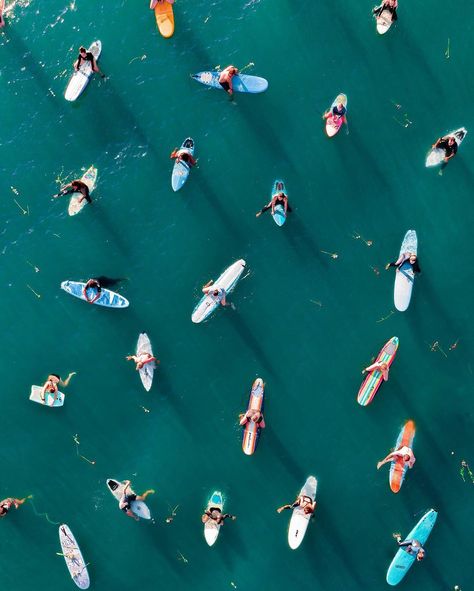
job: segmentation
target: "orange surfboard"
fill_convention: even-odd
[[[252,455],[256,449],[261,429],[259,425],[252,421],[248,421],[244,427],[242,438],[242,449],[246,455]],[[264,395],[264,383],[261,378],[257,378],[253,383],[248,406],[248,410],[257,410],[263,413]]]
[[[163,2],[158,2],[154,9],[157,25],[159,30],[161,34],[164,38],[169,38],[173,35],[174,31],[174,17],[172,4],[167,1],[168,0],[163,0]]]
[[[389,473],[389,481],[392,492],[398,493],[402,485],[406,473],[408,469],[408,466],[404,464],[403,458],[398,458],[394,461],[392,461]],[[415,424],[413,420],[408,420],[405,424],[400,432],[396,442],[395,451],[404,447],[412,448],[414,436],[415,436]]]

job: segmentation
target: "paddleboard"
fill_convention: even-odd
[[[162,2],[158,2],[154,9],[156,20],[157,26],[161,35],[165,38],[171,38],[174,32],[174,17],[172,4],[165,0]]]
[[[378,33],[382,35],[386,33],[390,28],[393,22],[392,13],[386,9],[381,12],[380,16],[376,16],[376,28]]]
[[[255,76],[243,74],[237,74],[232,79],[233,92],[252,93],[261,93],[268,89],[268,81],[263,78]],[[192,78],[199,82],[212,88],[223,89],[219,82],[220,72],[214,71],[205,71],[192,75]]]
[[[88,589],[90,585],[90,580],[86,564],[84,560],[80,549],[74,536],[69,528],[66,524],[59,525],[59,537],[63,555],[69,572],[76,585],[81,589]]]
[[[175,192],[179,190],[183,186],[187,179],[189,175],[190,171],[190,166],[185,162],[181,160],[179,162],[175,160],[173,168],[171,181],[172,187]],[[192,138],[187,138],[183,143],[179,149],[184,150],[192,156],[194,153],[194,142]]]
[[[212,546],[216,541],[222,524],[217,524],[214,520],[210,519],[204,524],[204,536],[206,541],[209,546]],[[220,509],[221,513],[223,512],[224,501],[221,491],[214,491],[208,502],[206,510],[210,511],[211,509],[216,508]]]
[[[75,101],[82,93],[86,87],[93,72],[92,64],[88,61],[82,63],[78,71],[75,71],[71,77],[65,92],[65,99],[69,101]],[[101,41],[97,40],[92,43],[87,52],[91,52],[97,61],[101,53],[102,47]]]
[[[277,204],[274,209],[274,213],[272,215],[274,221],[280,228],[284,224],[286,220],[286,216],[284,208],[281,204]],[[274,195],[282,191],[288,197],[285,186],[284,182],[280,180],[275,180],[272,190],[271,197],[273,200]],[[280,189],[276,188],[281,184],[282,188]]]
[[[445,155],[445,150],[438,148],[432,148],[428,153],[425,164],[426,167],[431,167],[436,166],[440,164],[444,161]],[[460,146],[468,131],[463,127],[444,135],[443,138],[450,136],[454,136],[458,147]]]
[[[151,514],[149,509],[145,502],[137,500],[130,502],[131,511],[140,518],[148,520],[151,519]],[[125,486],[124,484],[114,479],[107,479],[106,483],[110,491],[117,500],[120,501],[122,497]],[[136,494],[129,486],[128,490],[130,494]]]
[[[102,287],[101,292],[101,296],[93,303],[101,306],[115,308],[125,308],[129,306],[129,301],[119,294]],[[84,282],[66,281],[61,282],[61,288],[69,294],[82,300],[87,301],[83,294]],[[89,298],[93,298],[96,292],[95,288],[89,288],[87,293],[88,293]]]
[[[237,282],[245,269],[246,263],[243,259],[240,259],[227,268],[219,277],[213,285],[217,288],[221,288],[225,289],[227,295],[232,292]],[[192,312],[192,322],[199,323],[209,317],[220,304],[212,295],[204,295]]]
[[[363,406],[367,406],[373,399],[383,381],[383,373],[379,370],[373,370],[375,371],[368,372],[359,390],[357,397],[357,402]],[[374,363],[377,362],[385,362],[390,367],[395,357],[399,343],[398,337],[392,337],[384,346],[379,353]]]
[[[328,137],[332,137],[336,135],[339,131],[343,123],[343,119],[339,117],[336,122],[332,115],[326,119],[325,129]],[[346,110],[347,115],[347,106],[348,100],[346,95],[341,93],[337,96],[333,102],[330,107],[330,112],[332,113],[333,108],[339,104],[342,103]]]
[[[64,405],[65,395],[58,391],[56,395],[56,399],[54,399],[54,395],[48,392],[45,393],[45,402],[41,401],[42,388],[41,386],[33,385],[31,387],[31,392],[29,398],[30,400],[43,405],[53,407],[60,407]]]
[[[392,492],[398,493],[403,483],[408,467],[404,462],[402,458],[398,458],[391,462],[389,474],[389,482]],[[414,436],[415,436],[415,422],[409,419],[402,428],[396,441],[395,450],[396,451],[406,446],[412,449]]]
[[[399,548],[388,569],[386,579],[388,584],[393,586],[398,584],[404,577],[416,559],[414,555],[409,554],[404,548]],[[432,530],[437,518],[437,513],[434,509],[430,509],[420,520],[407,536],[404,541],[417,540],[421,545],[425,544]]]
[[[246,455],[252,455],[256,449],[261,430],[261,427],[253,421],[249,421],[243,426],[242,445],[242,449]],[[257,378],[253,383],[249,399],[248,408],[247,410],[258,410],[263,413],[264,399],[264,383],[261,378]]]
[[[401,266],[397,268],[395,273],[394,296],[394,304],[397,310],[402,312],[407,310],[409,306],[411,298],[415,276],[415,274],[409,261],[407,259]],[[403,240],[400,251],[399,256],[405,253],[411,253],[417,255],[417,236],[415,230],[409,230],[406,234]]]
[[[68,214],[71,216],[75,215],[80,212],[87,203],[88,203],[86,199],[80,200],[83,196],[81,193],[73,193],[70,200],[68,208]],[[87,185],[90,193],[94,190],[97,178],[98,170],[92,165],[82,177],[81,181]]]
[[[299,547],[303,540],[310,520],[313,514],[313,513],[307,515],[301,507],[296,507],[293,510],[289,525],[288,534],[288,543],[291,549],[295,549]],[[317,486],[317,479],[313,476],[309,476],[300,492],[300,495],[304,495],[311,498],[313,502],[316,496]]]
[[[146,391],[149,391],[151,388],[153,379],[154,371],[156,367],[156,363],[152,361],[147,363],[139,370],[139,374],[143,385]],[[137,344],[136,349],[136,354],[137,356],[143,353],[150,353],[153,357],[153,353],[150,340],[146,333],[140,333]]]

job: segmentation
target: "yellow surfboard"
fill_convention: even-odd
[[[174,31],[174,17],[172,4],[166,0],[157,3],[154,9],[157,25],[159,30],[161,34],[164,38],[169,38],[173,35]]]

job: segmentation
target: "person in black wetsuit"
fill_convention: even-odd
[[[214,521],[218,525],[222,525],[226,518],[230,518],[235,521],[236,516],[229,514],[222,514],[221,510],[215,507],[211,507],[210,510],[206,509],[202,517],[202,523],[206,523],[210,520]]]
[[[272,197],[271,201],[258,212],[256,213],[256,217],[259,217],[263,213],[270,209],[272,210],[273,215],[276,205],[282,205],[284,209],[285,215],[289,212],[293,212],[288,202],[288,197],[283,191],[283,184],[279,182],[276,188],[277,192]]]
[[[436,143],[432,146],[435,150],[437,148],[445,151],[445,155],[444,162],[446,163],[457,154],[458,145],[454,136],[447,136],[438,139]]]
[[[62,188],[60,192],[54,195],[53,194],[53,198],[57,198],[61,196],[78,192],[82,194],[82,196],[79,200],[80,203],[85,199],[89,203],[93,203],[90,195],[89,187],[85,183],[78,179],[68,184]]]
[[[379,17],[384,10],[388,10],[392,16],[392,21],[398,20],[397,12],[398,2],[397,0],[385,0],[381,5],[374,8],[373,11],[374,16]]]
[[[95,58],[92,53],[88,51],[82,45],[79,49],[79,54],[77,59],[74,65],[75,70],[78,71],[83,63],[87,62],[87,61],[91,62],[93,72],[99,73],[105,79],[105,75],[99,69]]]
[[[414,273],[421,273],[416,253],[406,253],[402,253],[397,260],[398,261],[388,263],[385,267],[386,271],[391,267],[396,267],[400,268],[407,260],[412,268]]]
[[[148,495],[156,492],[152,489],[147,490],[141,495],[137,495],[128,491],[131,483],[129,480],[125,480],[125,485],[122,496],[119,502],[119,508],[128,516],[138,521],[139,519],[132,511],[131,507],[131,503],[136,500],[141,501],[145,501]]]

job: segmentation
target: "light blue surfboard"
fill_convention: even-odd
[[[93,303],[101,306],[115,308],[125,308],[129,306],[129,301],[119,294],[105,288],[101,288],[101,296]],[[66,281],[61,282],[61,289],[62,289],[71,295],[80,299],[87,301],[83,294],[84,282]],[[93,299],[96,293],[95,288],[89,288],[87,292],[90,299]]]
[[[388,569],[386,579],[388,584],[393,586],[398,584],[404,577],[416,559],[414,555],[410,554],[406,551],[406,547],[401,547],[397,552]],[[417,540],[423,546],[427,540],[437,519],[437,513],[434,509],[430,509],[420,520],[407,536],[404,541],[413,540]]]
[[[176,160],[173,168],[171,181],[172,187],[175,192],[179,190],[185,183],[188,178],[190,171],[190,166],[185,162],[181,160],[179,161]],[[192,156],[194,153],[194,142],[192,138],[186,138],[180,148],[182,150],[184,150]]]
[[[284,211],[284,207],[280,204],[275,206],[274,214],[272,214],[273,219],[278,226],[280,227],[285,223],[286,219],[286,215]],[[280,190],[287,195],[285,186],[284,182],[277,178],[274,183],[272,190],[271,197],[273,197],[279,191],[277,188],[280,183],[283,186]]]
[[[237,74],[232,79],[233,92],[252,93],[260,93],[265,91],[268,87],[268,81],[263,78],[255,76],[243,74]],[[192,78],[201,83],[208,86],[219,89],[223,89],[219,82],[220,72],[214,71],[204,71],[193,75]]]

